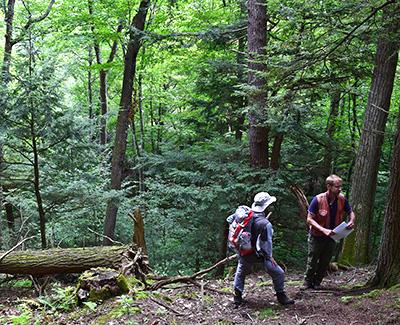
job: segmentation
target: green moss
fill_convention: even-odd
[[[31,310],[25,309],[18,315],[14,315],[9,318],[9,319],[13,325],[20,325],[27,324],[31,323],[31,319],[32,315],[30,311]]]
[[[278,316],[278,314],[274,309],[270,308],[264,308],[266,309],[262,309],[259,314],[258,317],[260,320],[266,320],[264,319],[274,318]]]
[[[374,299],[380,296],[383,292],[384,291],[380,289],[377,289],[373,290],[367,293],[363,294],[363,297],[367,298],[371,298]]]
[[[231,293],[233,293],[233,291],[231,287],[224,287],[220,289],[222,292]]]
[[[120,289],[121,293],[128,293],[129,291],[129,284],[127,279],[124,275],[120,274],[117,278],[117,284]]]
[[[400,290],[400,283],[395,285],[394,285],[387,289],[390,291],[395,291]]]
[[[344,303],[347,304],[353,301],[354,300],[354,296],[344,296],[339,299]]]
[[[134,295],[135,299],[139,300],[143,299],[147,299],[150,295],[150,293],[145,291],[139,290],[141,291],[134,292]]]
[[[145,288],[145,284],[141,281],[135,277],[133,276],[128,276],[130,277],[126,277],[128,285],[131,290],[136,288],[139,287],[140,289],[144,289]],[[149,284],[150,284],[148,280],[147,282]]]
[[[203,297],[203,301],[207,304],[210,305],[214,303],[214,298],[212,296],[208,295],[204,295]]]
[[[111,278],[115,275],[117,275],[115,281],[116,283],[113,285],[106,284],[99,288],[91,288],[89,291],[88,298],[84,300],[94,302],[103,301],[112,297],[113,296],[128,293],[129,291],[129,283],[126,277],[122,274],[118,274],[115,270],[107,268],[95,268],[97,269],[90,270],[83,273],[79,279],[78,288],[82,287],[82,282],[96,282],[99,273],[106,273],[111,272]]]
[[[400,298],[397,298],[395,301],[395,308],[400,309]]]
[[[116,318],[118,318],[124,316],[130,316],[141,313],[141,309],[139,307],[133,306],[128,307],[124,306],[118,306],[120,307],[115,308],[108,313],[108,315],[111,319]]]
[[[303,282],[304,281],[297,280],[295,281],[288,281],[284,283],[288,286],[301,286]]]
[[[11,287],[16,288],[28,288],[32,287],[32,281],[28,279],[20,279],[22,280],[17,280],[12,283],[11,286]]]
[[[257,284],[258,287],[268,286],[272,286],[272,282],[271,280],[267,280],[269,281],[259,282]]]
[[[112,296],[109,289],[109,286],[104,286],[104,287],[97,289],[91,289],[89,292],[89,296],[87,300],[88,301],[96,302],[97,301],[103,301],[111,297]]]
[[[108,314],[100,316],[96,319],[96,323],[94,324],[99,325],[103,325],[107,324],[111,319],[112,321],[112,316],[111,316]]]

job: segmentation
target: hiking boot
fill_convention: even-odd
[[[283,305],[289,305],[294,304],[294,300],[290,299],[286,294],[285,292],[277,292],[276,294],[278,302]]]
[[[306,290],[308,289],[312,289],[314,288],[314,284],[310,281],[309,280],[305,280],[303,284],[302,289]]]
[[[243,301],[242,296],[242,292],[240,290],[236,289],[235,288],[234,295],[234,304],[236,308],[240,306],[241,305]]]

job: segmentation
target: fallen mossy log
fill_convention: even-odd
[[[40,276],[63,273],[79,273],[92,268],[99,267],[105,267],[118,269],[122,269],[124,273],[131,273],[142,278],[149,270],[146,255],[142,255],[141,249],[134,246],[104,246],[100,247],[72,248],[38,250],[13,251],[3,258],[0,263],[0,273],[15,274],[27,274],[35,276]]]

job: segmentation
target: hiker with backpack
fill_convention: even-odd
[[[284,281],[285,275],[283,270],[275,261],[272,254],[272,242],[273,230],[272,225],[265,214],[266,208],[276,201],[276,197],[270,195],[266,192],[261,192],[255,195],[251,209],[245,206],[240,206],[236,211],[234,215],[229,216],[227,220],[230,224],[229,235],[228,242],[235,247],[239,254],[239,258],[234,280],[234,303],[236,307],[242,304],[245,279],[246,275],[250,273],[252,265],[256,263],[262,263],[265,269],[272,279],[278,302],[283,305],[289,305],[295,302],[287,296],[284,290]]]

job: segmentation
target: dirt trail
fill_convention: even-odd
[[[365,269],[356,269],[348,271],[332,273],[324,280],[322,290],[300,290],[303,279],[302,274],[288,274],[286,281],[286,290],[289,296],[296,300],[295,306],[281,307],[276,301],[270,278],[267,274],[261,273],[251,274],[246,280],[245,303],[237,309],[233,307],[231,290],[232,277],[222,280],[203,281],[204,287],[180,285],[168,289],[164,288],[152,293],[138,294],[134,300],[130,297],[110,299],[91,311],[79,309],[69,313],[55,313],[46,316],[48,320],[40,323],[57,324],[153,324],[210,324],[214,325],[231,324],[294,324],[298,325],[305,324],[313,325],[322,324],[342,325],[355,324],[400,324],[400,286],[391,290],[377,290],[367,293],[354,295],[350,289],[364,284],[371,274],[371,270]],[[0,295],[3,299],[0,315],[12,313],[12,309],[15,304],[11,299],[16,297],[13,289],[11,298],[5,299],[5,292],[0,291]],[[33,318],[30,324],[35,324]]]

